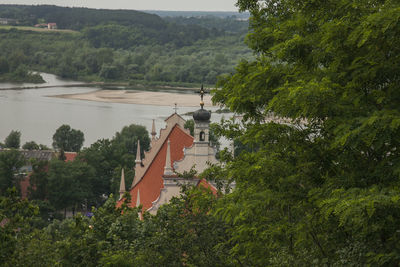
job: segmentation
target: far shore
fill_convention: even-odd
[[[199,95],[193,94],[183,94],[168,92],[141,91],[133,90],[97,90],[92,92],[75,94],[68,94],[49,96],[50,97],[91,101],[133,104],[153,105],[160,106],[169,106],[176,103],[178,106],[191,107],[199,106],[200,100]],[[205,95],[203,100],[206,107],[212,107],[211,97],[210,95]]]
[[[143,84],[130,85],[129,83],[119,82],[111,83],[107,82],[81,82],[64,84],[50,85],[45,83],[41,84],[32,84],[27,82],[25,83],[30,85],[24,86],[0,87],[0,90],[17,90],[32,89],[36,89],[56,87],[91,87],[114,88],[126,88],[127,90],[131,90],[128,88],[141,89],[145,90],[150,88],[155,89],[178,90],[199,90],[199,88],[195,87],[172,86],[166,85],[141,85]],[[0,83],[6,83],[15,84],[15,82],[5,81]],[[22,84],[26,82],[21,83]]]

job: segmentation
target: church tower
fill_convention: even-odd
[[[193,114],[194,124],[194,140],[192,146],[184,149],[184,153],[185,157],[181,160],[175,163],[174,167],[178,172],[182,173],[185,171],[189,171],[193,166],[197,172],[200,173],[207,168],[209,164],[217,163],[218,162],[215,157],[216,152],[214,148],[210,146],[209,137],[211,112],[207,111],[204,107],[204,103],[203,98],[205,92],[202,85],[200,92],[201,99],[200,104],[200,109],[196,110]]]
[[[201,108],[193,113],[193,118],[195,123],[194,128],[194,140],[195,156],[199,156],[203,155],[208,154],[209,144],[209,129],[211,114],[210,112],[204,109],[204,104],[203,97],[205,92],[202,85],[200,92],[201,98],[200,104]]]

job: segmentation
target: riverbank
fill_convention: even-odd
[[[24,83],[41,84],[45,83],[45,81],[42,76],[34,72],[31,72],[23,68],[20,68],[15,71],[10,73],[5,73],[0,75],[0,83]]]
[[[199,106],[200,99],[198,95],[194,94],[183,94],[167,92],[142,91],[132,90],[98,90],[93,92],[73,94],[53,95],[48,97],[91,101],[113,103],[136,104],[148,105],[163,106],[171,106],[176,103],[178,107],[194,107]],[[211,95],[204,95],[204,102],[206,107],[212,107]]]
[[[117,90],[123,89],[128,90],[134,90],[139,89],[143,90],[154,89],[159,90],[157,89],[164,90],[199,90],[199,88],[193,87],[172,86],[164,85],[166,86],[159,85],[155,86],[141,85],[143,84],[132,85],[128,83],[120,82],[109,83],[107,82],[87,82],[85,83],[58,84],[57,87],[100,87],[112,90],[112,89]],[[55,86],[53,85],[49,85],[46,83],[43,85],[36,85],[36,84],[25,86],[0,87],[0,90],[18,90],[33,89],[50,88]],[[8,81],[0,81],[1,82],[10,82]],[[24,81],[19,83],[26,83]]]

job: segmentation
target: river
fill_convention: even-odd
[[[83,84],[82,82],[61,80],[54,75],[41,73],[47,83],[41,85],[54,87],[35,89],[9,90],[3,89],[13,87],[24,87],[33,86],[29,84],[20,84],[0,83],[0,119],[0,142],[4,142],[4,140],[13,129],[21,132],[21,145],[28,141],[33,141],[51,147],[52,137],[58,127],[64,124],[69,124],[72,128],[81,130],[84,134],[85,138],[84,146],[89,146],[96,141],[103,138],[111,138],[126,125],[137,124],[145,126],[150,133],[153,118],[155,121],[158,134],[161,127],[165,127],[164,120],[174,112],[174,103],[170,103],[170,106],[157,106],[136,104],[108,103],[50,97],[47,97],[53,95],[82,93],[102,89],[94,87],[59,87],[63,85]],[[183,114],[198,109],[191,107],[178,107],[178,113]],[[223,115],[213,113],[211,121],[219,121]],[[186,120],[191,117],[183,115]]]

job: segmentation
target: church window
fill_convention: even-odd
[[[200,141],[205,141],[205,135],[204,131],[201,131],[200,134]]]

